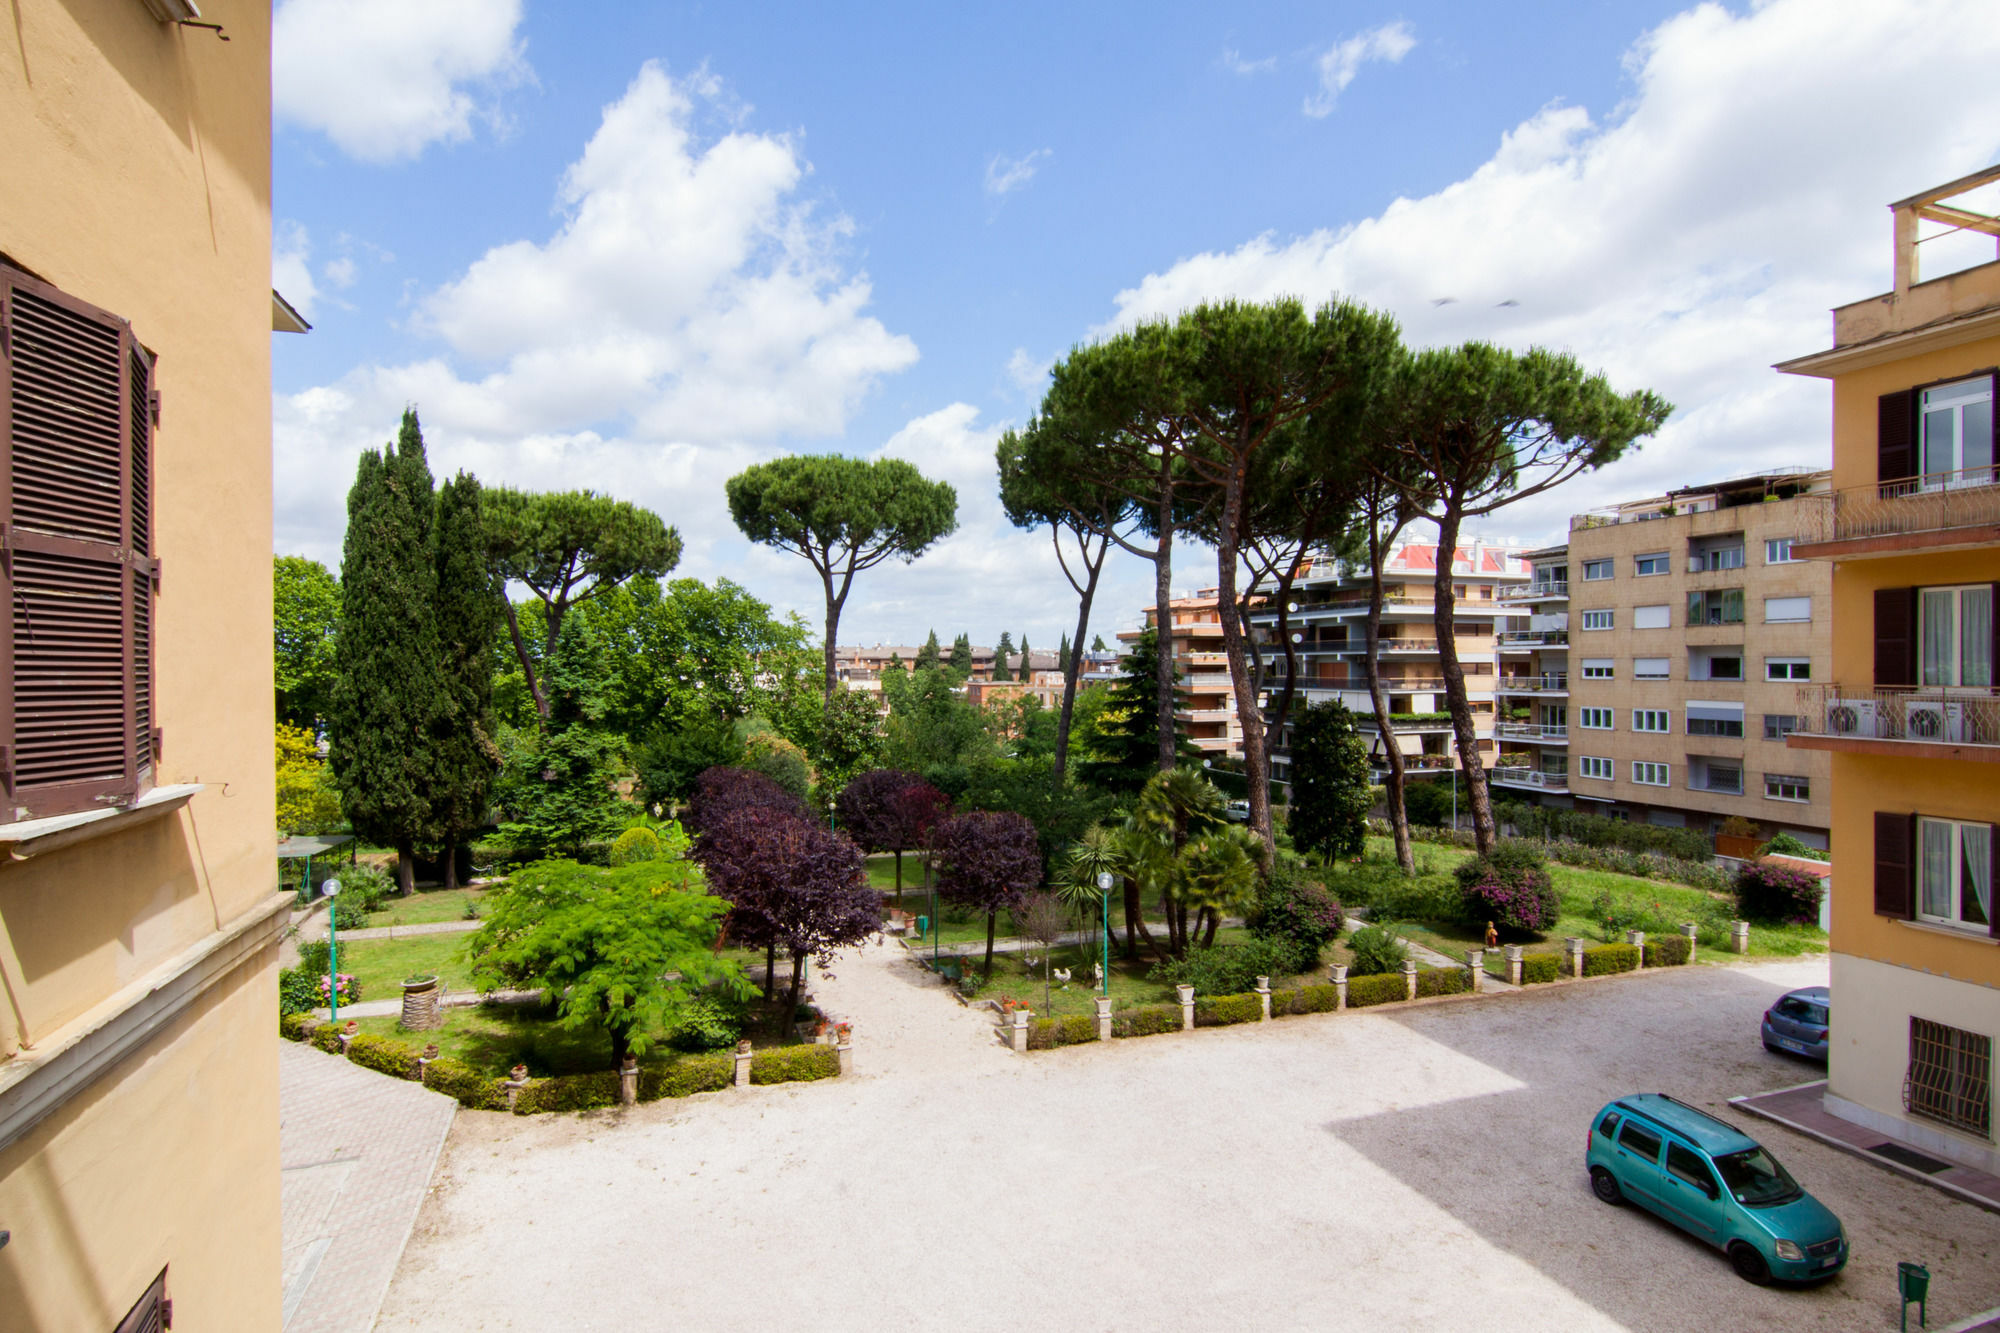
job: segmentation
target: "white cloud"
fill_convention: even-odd
[[[1320,55],[1316,61],[1319,88],[1305,100],[1303,110],[1308,117],[1323,118],[1334,110],[1339,94],[1351,84],[1364,64],[1378,61],[1397,64],[1417,44],[1409,23],[1397,20],[1339,41]]]
[[[1253,60],[1245,57],[1233,47],[1224,49],[1221,58],[1223,66],[1231,72],[1240,76],[1250,76],[1270,72],[1276,69],[1277,61],[1276,56]]]
[[[997,154],[990,158],[986,166],[984,188],[989,195],[1003,196],[1027,184],[1036,174],[1042,161],[1052,156],[1051,148],[1036,149],[1016,159]]]
[[[343,290],[352,286],[357,277],[357,264],[352,256],[343,255],[322,265],[322,275],[332,287]]]
[[[1024,348],[1016,347],[1012,353],[1006,365],[1007,376],[1014,386],[1037,403],[1048,384],[1048,378],[1053,362],[1049,359],[1035,357]]]
[[[276,12],[272,38],[273,111],[279,119],[323,133],[347,155],[370,163],[415,158],[431,143],[469,139],[476,120],[497,120],[492,94],[532,76],[516,33],[521,20],[521,0],[286,0]]]
[[[703,144],[689,130],[701,81],[690,88],[649,63],[615,103],[560,185],[561,221],[552,236],[495,246],[444,285],[416,294],[416,330],[439,339],[438,354],[399,365],[359,365],[336,382],[281,396],[275,402],[277,547],[338,563],[343,503],[358,451],[386,441],[406,403],[419,407],[435,473],[469,469],[488,482],[540,489],[590,487],[650,506],[679,528],[688,545],[682,570],[704,577],[731,573],[784,605],[813,609],[819,596],[802,561],[773,581],[745,578],[743,566],[761,564],[734,530],[721,496],[725,477],[796,442],[837,437],[873,383],[915,362],[916,346],[866,314],[869,280],[840,267],[847,220],[819,215],[796,192],[808,169],[791,139],[735,131]]]
[[[301,315],[310,320],[319,294],[310,266],[311,245],[307,229],[297,222],[282,222],[275,227],[272,242],[272,285]]]
[[[1258,237],[1230,251],[1195,255],[1117,295],[1113,328],[1215,297],[1350,296],[1398,315],[1412,346],[1448,344],[1473,338],[1570,350],[1624,388],[1652,387],[1678,405],[1666,429],[1635,456],[1555,494],[1508,511],[1507,527],[1529,539],[1560,533],[1566,514],[1615,500],[1787,464],[1825,466],[1830,455],[1826,387],[1771,372],[1770,363],[1827,345],[1827,308],[1886,290],[1891,274],[1887,202],[1974,170],[2000,157],[2000,82],[1991,78],[2000,43],[1987,0],[1937,0],[1913,23],[1910,6],[1870,0],[1773,0],[1738,16],[1709,3],[1668,20],[1636,43],[1627,60],[1632,93],[1608,120],[1595,120],[1583,107],[1551,106],[1507,132],[1493,157],[1469,176],[1423,198],[1398,198],[1374,217],[1297,238]],[[1952,87],[1950,99],[1913,98],[1915,86]]]

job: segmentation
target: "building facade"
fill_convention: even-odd
[[[276,960],[287,900],[276,892],[273,767],[270,340],[279,309],[270,288],[270,6],[233,0],[204,2],[201,16],[227,33],[179,26],[195,9],[172,0],[51,1],[16,8],[0,73],[0,258],[0,435],[9,613],[0,626],[0,1124],[0,1327],[49,1331],[163,1325],[193,1329],[270,1330],[282,1322]]]
[[[1226,657],[1217,590],[1212,588],[1170,600],[1171,629],[1166,641],[1182,689],[1182,702],[1176,712],[1176,730],[1207,757],[1242,758],[1242,728]],[[1140,637],[1141,630],[1120,631],[1119,640],[1128,646]],[[1157,624],[1157,607],[1147,607],[1144,622],[1149,629]]]
[[[1793,551],[1828,487],[1827,473],[1795,472],[1759,475],[1670,493],[1574,517],[1568,544],[1528,553],[1534,577],[1508,599],[1529,621],[1503,634],[1499,735],[1503,752],[1494,787],[1534,793],[1542,802],[1716,834],[1732,816],[1756,826],[1732,847],[1741,853],[1779,831],[1824,848],[1831,816],[1826,758],[1786,747],[1796,725],[1798,684],[1826,679],[1831,666],[1830,572]]]
[[[1295,580],[1287,611],[1299,676],[1294,708],[1336,699],[1359,715],[1377,776],[1386,772],[1385,748],[1395,745],[1411,775],[1446,772],[1457,766],[1457,747],[1448,715],[1433,613],[1438,546],[1405,540],[1394,547],[1383,564],[1384,600],[1379,639],[1370,643],[1367,632],[1370,579],[1366,570],[1346,568],[1334,560],[1316,560]],[[1509,600],[1530,578],[1529,567],[1518,548],[1473,541],[1454,552],[1455,646],[1464,674],[1483,766],[1491,767],[1497,754],[1494,730],[1500,637],[1518,613]],[[1263,604],[1251,615],[1265,663],[1264,689],[1268,698],[1285,686],[1286,658],[1277,643],[1277,607]],[[1378,723],[1368,687],[1366,661],[1372,653],[1379,664],[1392,715],[1386,728]],[[1273,782],[1288,782],[1290,726],[1272,742]]]
[[[1941,1158],[2000,1172],[1993,1117],[1995,1047],[2000,1038],[2000,695],[1995,672],[2000,653],[2000,474],[1995,474],[1995,367],[2000,364],[2000,260],[1925,280],[1919,263],[1925,225],[2000,237],[2000,217],[1977,211],[1960,195],[2000,180],[1998,166],[1893,205],[1893,290],[1834,310],[1832,347],[1782,364],[1779,370],[1832,382],[1833,489],[1794,552],[1831,568],[1833,611],[1832,674],[1800,689],[1792,748],[1830,761],[1832,786],[1832,1041],[1826,1108]]]

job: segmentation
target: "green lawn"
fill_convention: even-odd
[[[478,903],[488,890],[480,888],[463,888],[452,890],[422,890],[408,897],[391,896],[383,900],[382,908],[368,916],[367,924],[370,928],[402,925],[425,924],[466,920],[466,905]]]
[[[392,940],[365,940],[339,943],[338,971],[354,975],[360,983],[362,1001],[397,999],[401,994],[401,981],[410,976],[436,972],[445,991],[471,990],[471,964],[463,957],[468,934],[443,934]]]
[[[503,1075],[516,1064],[527,1064],[532,1077],[603,1072],[612,1068],[610,1039],[596,1023],[572,1031],[556,1024],[538,1007],[486,1004],[446,1009],[442,1028],[415,1033],[400,1029],[396,1015],[359,1019],[360,1031],[418,1046],[435,1041],[443,1055],[463,1061],[493,1076]],[[641,1059],[643,1065],[671,1064],[679,1055],[657,1041]]]

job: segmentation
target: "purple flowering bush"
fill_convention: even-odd
[[[1755,862],[1744,864],[1738,872],[1735,887],[1739,917],[1747,921],[1779,921],[1789,924],[1818,925],[1824,882],[1812,874]]]
[[[1543,933],[1555,924],[1559,910],[1559,896],[1540,855],[1531,848],[1517,843],[1504,843],[1489,856],[1475,856],[1461,863],[1455,872],[1460,888],[1462,910],[1467,921],[1479,926],[1490,920],[1500,930],[1518,933]]]

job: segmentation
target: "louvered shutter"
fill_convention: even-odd
[[[1915,441],[1916,431],[1916,393],[1912,389],[1881,395],[1878,400],[1878,482],[1885,483],[1907,480],[1917,473]]]
[[[0,471],[0,591],[8,605],[0,625],[0,774],[8,798],[0,819],[35,818],[131,801],[152,782],[153,754],[151,635],[155,565],[151,557],[152,361],[124,321],[15,272],[0,270]]]
[[[1874,817],[1874,910],[1876,914],[1901,919],[1909,919],[1913,916],[1916,819],[1914,815],[1878,811]]]
[[[1917,635],[1917,590],[1913,588],[1882,588],[1874,592],[1874,683],[1877,687],[1917,685]]]
[[[146,1292],[114,1329],[114,1333],[163,1333],[171,1328],[171,1302],[166,1295],[167,1268],[163,1268]]]

